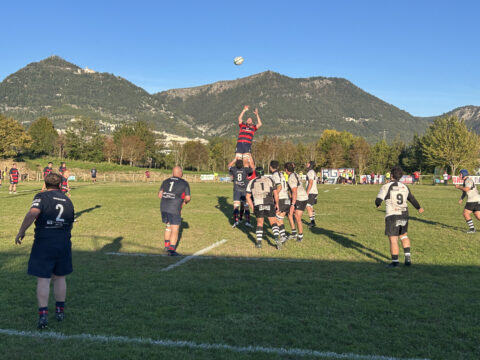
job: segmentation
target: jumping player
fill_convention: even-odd
[[[296,233],[292,228],[292,237],[296,236],[296,240],[299,242],[303,241],[303,225],[301,220],[308,201],[308,196],[306,191],[299,178],[298,174],[294,172],[295,167],[293,163],[285,163],[285,170],[288,175],[288,184],[292,194],[291,197],[291,201],[289,213],[294,216],[297,224],[298,231],[297,235]]]
[[[262,123],[258,113],[258,109],[255,109],[254,113],[257,119],[257,124],[254,126],[252,118],[248,117],[244,124],[243,119],[245,112],[249,110],[249,106],[247,104],[242,111],[238,118],[239,132],[235,153],[235,159],[239,159],[243,160],[245,167],[250,166],[253,170],[255,166],[252,157],[251,150],[253,138],[255,133],[262,125]]]
[[[408,207],[407,200],[417,209],[419,213],[423,213],[424,209],[420,205],[410,191],[408,187],[399,181],[403,175],[403,171],[400,166],[396,166],[391,169],[392,181],[382,186],[375,201],[377,209],[385,199],[386,206],[385,227],[385,235],[389,237],[392,262],[386,267],[395,268],[399,266],[399,254],[398,239],[402,240],[402,245],[404,250],[405,260],[405,266],[411,266],[410,241],[407,234],[408,226]]]
[[[307,185],[306,183],[307,188],[306,190],[308,197],[306,208],[309,215],[310,221],[309,227],[311,228],[316,226],[315,219],[315,211],[313,207],[317,202],[318,192],[317,186],[317,182],[318,178],[315,169],[316,165],[314,161],[310,161],[306,164],[307,170],[307,176],[306,174],[307,181]]]
[[[477,219],[480,220],[480,195],[473,180],[469,177],[469,173],[465,168],[460,171],[460,180],[464,180],[462,185],[455,185],[456,188],[462,191],[462,195],[459,201],[459,204],[462,204],[464,197],[467,196],[467,201],[463,213],[466,222],[469,227],[468,234],[471,234],[476,232],[474,224],[471,216],[472,212]]]
[[[290,206],[290,197],[289,197],[287,181],[284,173],[279,171],[279,161],[273,160],[270,164],[270,171],[272,174],[272,179],[276,187],[278,195],[278,203],[276,203],[276,215],[277,223],[279,227],[279,234],[282,244],[287,240],[284,224],[284,219],[287,214],[289,214]],[[293,220],[293,217],[289,217],[291,229],[295,229],[295,224]]]
[[[162,222],[166,224],[166,227],[164,237],[165,250],[169,256],[180,256],[180,254],[176,252],[178,239],[179,230],[181,225],[181,212],[183,205],[185,205],[191,200],[189,183],[182,178],[183,174],[182,168],[179,166],[175,166],[172,172],[172,176],[164,181],[161,186],[158,195],[161,200],[160,208],[162,217]]]
[[[256,235],[256,248],[262,248],[264,217],[267,217],[272,228],[277,249],[281,249],[281,242],[279,236],[279,229],[276,220],[275,204],[278,203],[278,194],[275,186],[273,180],[269,177],[264,176],[264,171],[262,167],[255,168],[256,178],[250,181],[247,186],[246,193],[246,198],[251,211],[254,211],[257,220]]]
[[[16,194],[16,189],[19,179],[19,172],[16,166],[16,163],[13,163],[12,167],[9,171],[10,182],[9,191],[10,194]]]
[[[30,209],[23,221],[15,240],[15,244],[21,244],[27,230],[35,220],[35,235],[28,265],[28,274],[37,277],[37,294],[39,317],[38,328],[43,329],[48,327],[48,303],[51,279],[53,279],[56,308],[55,316],[58,321],[64,320],[65,316],[64,312],[66,295],[66,275],[72,273],[71,231],[74,220],[74,207],[71,201],[60,191],[61,175],[50,173],[45,179],[47,191],[38,193],[34,198]]]
[[[229,164],[229,172],[233,179],[234,186],[233,197],[233,204],[234,208],[233,213],[234,223],[232,227],[234,228],[238,226],[242,220],[244,212],[246,220],[245,226],[250,228],[254,227],[250,223],[250,212],[247,206],[245,210],[246,200],[246,188],[248,183],[247,178],[252,175],[253,171],[250,167],[244,167],[243,160],[237,159],[234,167],[232,163]]]
[[[53,163],[51,162],[49,162],[45,168],[43,170],[43,177],[44,181],[48,174],[50,174],[53,170]],[[45,181],[42,187],[42,192],[46,190],[46,186]]]

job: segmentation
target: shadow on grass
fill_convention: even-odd
[[[113,239],[112,242],[105,245],[99,251],[104,253],[107,252],[120,252],[120,250],[122,246],[122,241],[124,238],[120,236]]]
[[[79,211],[75,213],[75,219],[77,219],[82,215],[85,213],[88,213],[96,209],[101,208],[101,207],[102,206],[97,204],[96,206],[92,207]]]
[[[409,215],[409,220],[417,221],[428,225],[439,226],[443,228],[448,228],[454,230],[463,230],[462,228],[455,226],[453,226],[442,223],[435,221],[425,219]],[[381,212],[384,213],[387,212],[383,209],[379,209],[377,210]]]
[[[227,197],[223,196],[218,196],[218,205],[215,207],[220,210],[224,214],[228,220],[230,225],[233,225],[233,205],[227,201]],[[246,227],[242,224],[234,229],[236,231],[240,231],[244,233],[253,244],[256,244],[256,237],[254,234],[255,226],[251,220],[252,225],[254,225],[254,228],[250,229]],[[270,232],[264,230],[264,234],[263,238],[270,246],[275,247],[276,246],[273,240],[274,239]],[[270,227],[268,220],[269,219],[265,219],[264,224],[264,229]],[[253,220],[253,214],[251,214],[252,218]]]

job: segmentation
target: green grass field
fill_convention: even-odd
[[[74,271],[68,278],[67,319],[58,324],[52,316],[47,333],[36,330],[37,314],[35,279],[25,274],[33,235],[33,226],[21,246],[14,246],[14,237],[34,195],[41,184],[19,185],[18,195],[9,195],[5,185],[0,188],[0,269],[2,314],[0,324],[1,359],[270,359],[398,359],[417,358],[440,359],[480,359],[480,234],[467,235],[461,206],[457,204],[460,192],[452,187],[417,186],[411,189],[426,211],[419,215],[412,207],[409,234],[412,241],[412,268],[385,269],[390,259],[388,241],[384,234],[384,211],[375,208],[374,202],[379,186],[319,186],[319,202],[316,206],[318,228],[306,231],[304,243],[288,242],[280,252],[274,248],[271,230],[262,250],[254,247],[255,230],[231,229],[232,184],[192,184],[192,202],[184,208],[180,253],[190,255],[221,240],[227,241],[205,253],[168,271],[161,270],[183,259],[163,256],[163,229],[159,212],[158,184],[72,184],[72,197],[78,218],[73,231]],[[150,254],[159,256],[115,256],[106,253]],[[81,334],[100,335],[104,338],[74,337]],[[51,293],[50,311],[55,307]]]

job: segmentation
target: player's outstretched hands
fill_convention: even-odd
[[[256,108],[254,112],[254,114],[258,116],[258,108]]]
[[[25,233],[18,233],[15,239],[15,244],[19,244],[18,245],[22,244],[22,241],[25,235]]]
[[[248,111],[249,109],[249,105],[245,105],[244,107],[244,111]]]
[[[420,214],[424,212],[424,209],[422,208],[421,207],[418,211]]]

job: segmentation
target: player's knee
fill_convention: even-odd
[[[236,208],[240,207],[240,201],[234,201],[233,204],[235,210]]]

